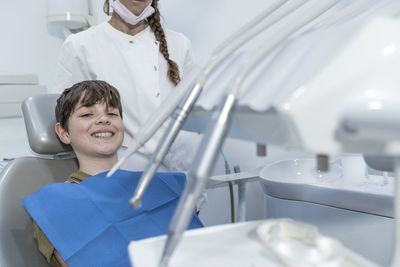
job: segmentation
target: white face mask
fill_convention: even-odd
[[[155,12],[154,8],[151,5],[151,3],[143,10],[141,14],[137,16],[134,14],[122,4],[119,0],[115,0],[111,5],[111,6],[116,13],[127,23],[131,25],[135,25],[141,21],[145,19],[151,15]]]

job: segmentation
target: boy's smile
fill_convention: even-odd
[[[98,131],[94,133],[92,133],[92,136],[102,138],[106,137],[110,137],[114,135],[114,133],[106,130],[102,131]]]

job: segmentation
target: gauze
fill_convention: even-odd
[[[131,25],[135,25],[137,24],[151,15],[155,12],[154,8],[151,5],[151,3],[143,10],[141,14],[137,16],[134,14],[127,8],[118,0],[115,0],[111,5],[114,11],[127,23]]]

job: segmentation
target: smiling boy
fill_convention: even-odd
[[[56,121],[55,130],[60,139],[63,143],[71,145],[76,155],[79,162],[79,170],[91,176],[110,169],[117,161],[117,151],[121,145],[124,137],[124,126],[122,120],[122,110],[119,93],[114,87],[103,81],[84,81],[73,86],[65,90],[57,101],[56,112]]]
[[[119,92],[113,86],[103,81],[93,80],[78,83],[69,88],[65,89],[57,100],[57,104],[55,110],[56,121],[55,130],[58,136],[63,143],[71,145],[76,155],[79,165],[79,171],[72,173],[66,181],[68,183],[79,183],[89,177],[108,170],[118,161],[117,152],[123,141],[124,135],[124,127],[122,119],[122,109]],[[35,222],[34,223],[34,237],[37,241],[40,252],[44,255],[50,266],[68,266]]]
[[[64,90],[57,102],[55,131],[63,143],[71,145],[78,159],[79,170],[71,174],[66,183],[56,183],[46,185],[33,194],[22,200],[28,212],[34,220],[34,237],[37,241],[39,249],[51,266],[130,266],[129,259],[126,248],[131,240],[137,240],[167,233],[169,223],[183,190],[186,179],[184,173],[157,173],[148,190],[146,198],[146,207],[134,211],[129,205],[129,201],[143,173],[120,170],[111,180],[105,177],[106,172],[118,161],[117,152],[124,138],[124,126],[122,120],[122,111],[119,93],[114,87],[103,81],[84,81]],[[198,228],[204,226],[194,213],[189,229]]]

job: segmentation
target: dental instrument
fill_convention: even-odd
[[[265,46],[254,56],[249,61],[240,71],[234,80],[228,93],[223,96],[216,111],[212,116],[211,120],[191,168],[188,175],[189,179],[188,185],[185,188],[177,208],[172,219],[168,235],[160,261],[160,266],[164,267],[168,266],[168,262],[180,240],[183,233],[189,222],[190,216],[193,212],[197,200],[205,186],[208,177],[215,162],[216,153],[220,148],[225,137],[236,100],[237,96],[245,78],[262,59],[292,34],[324,13],[338,3],[340,0],[332,0],[330,1],[325,1],[321,7],[313,9],[307,14],[302,14],[301,16],[293,18],[287,22],[287,27],[281,30],[274,39]],[[290,12],[285,18],[289,17],[294,12]]]
[[[198,82],[192,89],[188,91],[184,99],[173,114],[172,119],[162,138],[157,146],[155,151],[146,166],[144,170],[140,180],[137,186],[134,194],[130,201],[131,206],[135,208],[140,208],[142,204],[141,201],[142,197],[146,190],[159,166],[168,152],[172,144],[182,127],[185,121],[187,116],[192,109],[195,103],[202,91],[202,85],[201,86]],[[225,67],[224,71],[228,70],[230,65],[234,65],[237,60],[239,59],[241,54],[238,54],[231,60],[227,67]]]

